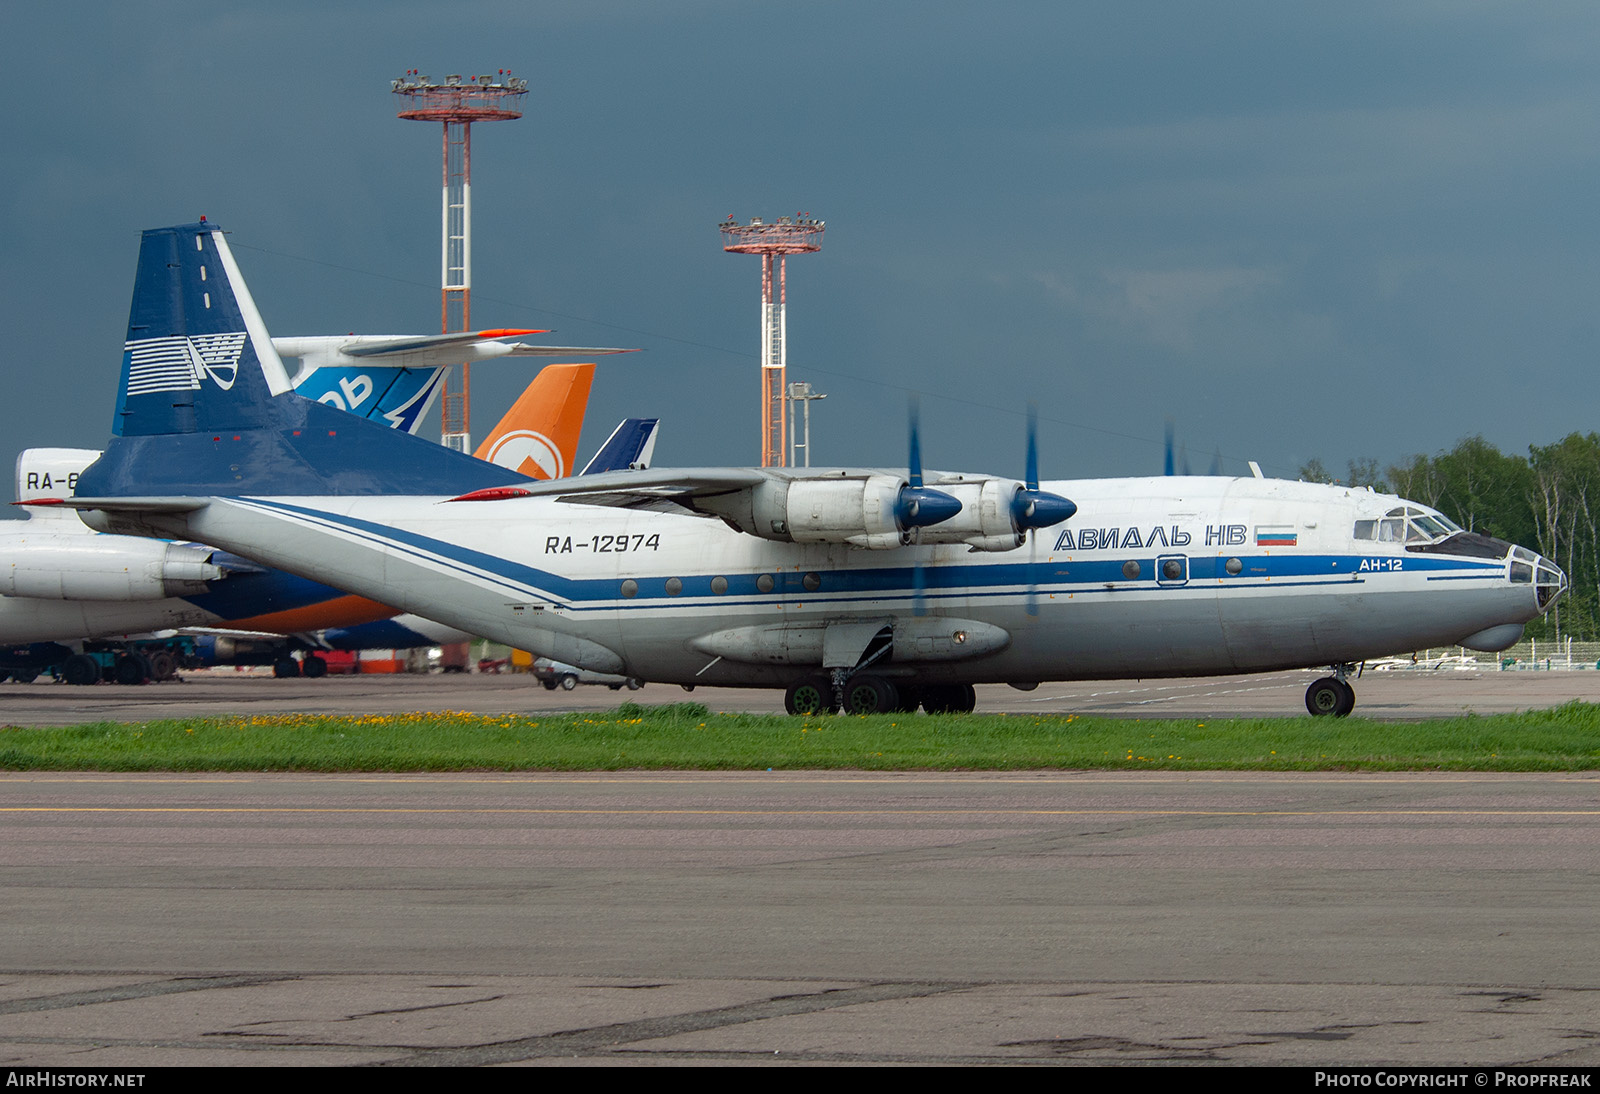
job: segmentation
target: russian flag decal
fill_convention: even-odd
[[[1297,534],[1293,529],[1293,525],[1277,525],[1273,526],[1255,526],[1255,545],[1260,546],[1285,546],[1292,547],[1297,545]]]

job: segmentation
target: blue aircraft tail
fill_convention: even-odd
[[[296,395],[219,227],[201,223],[145,231],[141,245],[112,439],[103,457],[80,476],[80,496],[450,494],[529,481],[524,476]]]
[[[325,403],[388,427],[415,433],[440,392],[446,369],[418,367],[369,368],[362,366],[324,366],[295,382],[295,391],[302,397]]]
[[[659,419],[626,418],[619,424],[605,443],[579,474],[587,475],[619,470],[649,468],[659,426]]]

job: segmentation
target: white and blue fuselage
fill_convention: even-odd
[[[1518,547],[1446,528],[1405,523],[1404,512],[1440,522],[1434,511],[1362,489],[1262,479],[1151,478],[1071,481],[1041,484],[1078,502],[1078,516],[1011,551],[972,551],[958,543],[866,550],[842,543],[780,543],[736,531],[715,518],[535,497],[455,503],[443,498],[220,498],[185,516],[187,535],[556,660],[659,682],[782,687],[804,668],[826,666],[830,628],[876,624],[893,628],[893,646],[874,671],[930,682],[1032,682],[1104,677],[1205,675],[1344,663],[1431,646],[1462,644],[1504,649],[1565,583],[1556,568]]]
[[[1307,689],[1312,714],[1350,713],[1349,666],[1365,658],[1458,643],[1483,650],[1505,649],[1565,586],[1559,570],[1528,550],[1458,529],[1433,510],[1369,491],[1275,480],[1172,477],[1039,483],[1031,424],[1025,481],[922,471],[914,426],[906,471],[719,468],[618,471],[569,482],[538,482],[296,396],[219,228],[202,222],[143,233],[113,436],[102,459],[83,473],[75,501],[98,529],[189,539],[568,664],[662,683],[786,687],[789,710],[972,710],[974,683],[1215,674],[1329,664],[1336,675]]]

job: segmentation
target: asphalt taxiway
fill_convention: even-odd
[[[1074,773],[882,776],[761,772],[720,774],[329,776],[0,775],[0,1055],[9,1065],[127,1067],[156,1064],[969,1063],[1600,1064],[1599,779],[1589,776]]]
[[[14,1067],[327,1064],[1032,1063],[1600,1065],[1600,775],[1156,773],[892,774],[744,772],[687,774],[350,776],[0,774],[0,1058]],[[141,688],[0,686],[0,719],[24,725],[247,710],[535,710],[685,699],[681,690],[547,692],[518,677],[366,678],[302,682],[223,677]],[[985,705],[1123,714],[1298,711],[1307,673],[1213,681],[1103,683],[985,692]],[[1597,696],[1600,673],[1398,674],[1357,684],[1365,702],[1397,719],[1462,709],[1517,709]],[[751,709],[760,692],[694,693],[716,709]]]
[[[365,675],[282,680],[221,670],[186,673],[181,681],[132,687],[104,684],[80,688],[46,681],[0,684],[0,725],[37,726],[251,713],[397,713],[444,710],[491,713],[613,709],[622,702],[649,704],[696,701],[715,711],[781,712],[781,691],[699,687],[691,695],[672,685],[648,685],[637,692],[586,685],[570,691],[544,689],[532,677],[518,674]],[[1199,679],[1053,683],[1026,692],[995,684],[979,687],[978,712],[1094,714],[1131,717],[1305,716],[1304,688],[1324,672],[1300,671]],[[1359,715],[1391,720],[1412,720],[1474,712],[1485,714],[1547,708],[1574,700],[1600,702],[1600,671],[1439,671],[1370,672],[1354,681]]]

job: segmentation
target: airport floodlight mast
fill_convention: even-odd
[[[803,453],[803,466],[811,467],[810,413],[812,401],[827,398],[826,394],[815,393],[810,382],[789,383],[787,388],[790,410],[789,430],[791,435],[790,452],[790,466],[801,466],[801,456]],[[803,426],[801,430],[796,429],[794,408],[797,403],[803,408]]]
[[[443,177],[441,295],[441,333],[467,330],[470,323],[471,251],[471,124],[476,121],[513,120],[522,117],[522,99],[527,93],[528,83],[501,69],[498,78],[485,75],[463,81],[461,75],[448,75],[441,85],[412,70],[392,83],[392,90],[405,104],[398,114],[401,119],[440,122],[443,127]],[[470,454],[470,364],[462,363],[460,389],[454,391],[450,373],[445,376],[442,403],[441,443]]]
[[[786,466],[786,318],[786,255],[819,251],[826,223],[803,212],[793,217],[781,217],[771,225],[756,217],[747,224],[738,224],[732,215],[719,225],[726,252],[761,255],[762,261],[761,375],[762,379],[762,466]],[[774,258],[778,273],[774,279]]]

